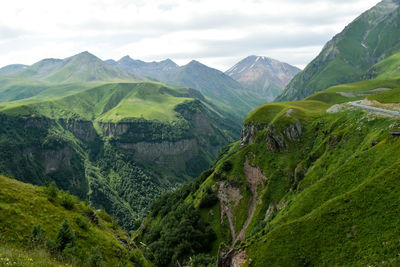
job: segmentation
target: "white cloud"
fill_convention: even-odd
[[[379,2],[378,0],[308,0],[304,1],[286,0],[160,0],[145,1],[141,0],[76,0],[62,1],[40,0],[15,0],[3,2],[0,11],[0,65],[15,63],[31,64],[45,57],[66,57],[81,51],[87,50],[104,59],[121,57],[128,54],[135,58],[147,60],[158,60],[170,58],[182,64],[194,59],[222,70],[226,69],[240,59],[251,54],[270,56],[303,67],[314,57],[328,40],[361,13]]]

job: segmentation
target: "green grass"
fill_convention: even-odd
[[[71,263],[78,266],[83,265],[94,249],[98,248],[107,266],[116,266],[122,261],[133,266],[133,262],[129,263],[129,258],[130,252],[117,240],[117,235],[126,240],[128,237],[111,219],[111,217],[103,212],[96,212],[99,220],[98,224],[90,222],[86,215],[88,211],[93,210],[84,203],[80,202],[74,197],[70,197],[73,206],[66,209],[62,203],[63,198],[69,194],[59,191],[56,197],[49,200],[49,196],[43,187],[38,187],[28,184],[26,184],[0,175],[0,237],[2,241],[0,248],[0,253],[2,258],[7,257],[19,263],[14,266],[29,266],[29,258],[35,260],[34,266],[41,266],[54,265],[58,263]],[[42,249],[31,248],[30,237],[33,226],[40,224],[45,231],[47,240],[54,240],[57,234],[58,229],[65,219],[71,224],[76,236],[76,242],[74,247],[80,250],[79,255],[72,253],[72,256],[68,256],[51,253]],[[87,227],[85,228],[77,224],[78,218],[87,222]]]
[[[383,79],[392,78],[400,78],[400,53],[397,53],[381,61],[375,65],[372,68],[377,78]]]
[[[309,100],[320,101],[326,103],[330,105],[343,103],[358,100],[363,99],[367,97],[369,98],[373,97],[378,94],[385,94],[389,92],[380,93],[379,91],[375,91],[373,90],[383,88],[392,89],[400,87],[400,79],[384,79],[376,78],[378,79],[367,80],[359,82],[348,84],[344,84],[336,86],[331,87],[324,91],[318,92],[306,98],[305,100]],[[339,93],[344,93],[349,94],[346,96],[342,95]]]
[[[368,97],[369,100],[375,100],[382,103],[400,103],[400,88],[397,88],[389,91],[385,91],[375,95]]]
[[[309,101],[287,102],[267,104],[261,106],[254,110],[247,116],[245,120],[245,124],[250,122],[263,123],[269,123],[274,121],[275,119],[280,118],[286,114],[287,112],[292,113],[303,114],[299,116],[310,116],[317,115],[324,112],[329,106],[321,101],[316,101],[313,100]],[[286,116],[287,118],[292,117],[290,116]]]
[[[35,100],[44,96],[37,96],[26,100],[1,104],[3,107],[1,111],[7,114],[18,115],[30,115],[35,114],[52,118],[76,118],[86,120],[110,121],[115,122],[137,118],[143,118],[149,120],[158,120],[164,122],[171,122],[178,119],[175,107],[183,102],[194,100],[185,96],[189,93],[183,88],[177,87],[170,87],[157,83],[108,83],[99,85],[100,84],[85,85],[81,88],[76,90],[78,93],[67,95],[60,98],[52,98],[48,93],[44,99],[49,98],[48,100]],[[58,95],[63,95],[74,85],[69,85],[57,88],[61,91]]]
[[[0,244],[0,266],[10,266],[19,267],[28,266],[51,267],[66,266],[70,266],[70,264],[60,261],[51,256],[51,254],[45,249],[37,249],[33,250],[16,248],[12,246],[8,246],[7,244]]]

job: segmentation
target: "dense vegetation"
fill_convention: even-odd
[[[151,210],[151,219],[147,220],[145,227],[140,229],[136,238],[142,244],[146,256],[159,266],[174,266],[177,264],[196,264],[197,260],[204,264],[211,264],[215,261],[213,258],[205,256],[211,249],[210,245],[216,238],[215,234],[207,221],[203,219],[199,211],[195,209],[192,203],[185,203],[184,201],[190,193],[198,189],[201,183],[207,176],[210,172],[206,172],[190,185],[186,185],[172,193],[167,193],[153,203]]]

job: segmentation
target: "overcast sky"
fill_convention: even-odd
[[[133,58],[148,61],[170,58],[181,65],[195,59],[210,66],[224,71],[246,56],[251,55],[268,56],[297,66],[303,67],[317,55],[325,43],[359,15],[379,2],[378,0],[199,0],[37,0],[13,0],[2,2],[0,12],[0,66],[15,63],[31,64],[43,58],[64,58],[86,50],[103,59],[118,59],[125,55],[129,55]]]

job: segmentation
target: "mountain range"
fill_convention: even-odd
[[[254,107],[266,102],[266,98],[251,90],[247,90],[239,83],[227,75],[220,71],[209,67],[199,62],[194,60],[183,66],[179,66],[169,59],[158,62],[145,62],[133,59],[128,56],[126,56],[117,61],[109,60],[105,62],[134,74],[152,78],[167,84],[182,86],[188,86],[199,91],[211,101],[223,106],[232,113],[239,117],[243,117]]]
[[[399,266],[400,184],[398,177],[400,166],[400,91],[399,0],[384,0],[356,19],[324,46],[322,51],[303,71],[269,58],[249,56],[224,73],[196,61],[180,66],[169,60],[148,63],[130,58],[102,61],[87,51],[65,59],[45,59],[31,66],[13,65],[0,69],[0,237],[0,265],[31,266],[57,266],[61,265],[86,266],[385,266]],[[277,99],[285,102],[265,103],[267,98],[279,92],[287,84],[286,88]]]

